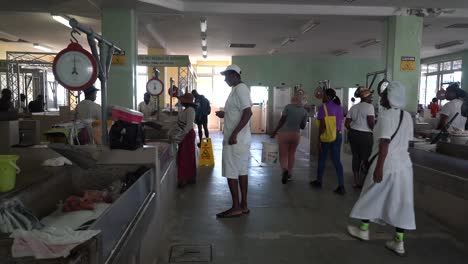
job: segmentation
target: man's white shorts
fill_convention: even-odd
[[[229,145],[225,144],[227,145],[223,145],[222,158],[222,175],[227,178],[232,179],[237,179],[241,175],[248,175],[248,168],[250,156],[250,144],[241,144]]]

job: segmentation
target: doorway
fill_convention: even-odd
[[[269,90],[267,86],[252,86],[251,89],[252,111],[253,114],[251,120],[251,133],[262,134],[266,133],[267,122],[268,114],[268,90]]]

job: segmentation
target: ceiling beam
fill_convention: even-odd
[[[355,16],[384,16],[407,15],[408,8],[396,7],[374,6],[331,5],[295,4],[269,4],[247,3],[225,2],[204,2],[194,1],[172,0],[139,0],[139,1],[186,13],[219,14],[252,14],[275,15],[332,15]],[[468,17],[468,8],[455,8],[452,12],[446,13],[444,12],[436,16],[444,17],[461,18]]]
[[[163,7],[174,10],[182,12],[185,11],[185,4],[183,1],[179,0],[138,0],[138,1],[151,4],[158,6]]]
[[[267,4],[245,3],[241,4],[237,3],[202,2],[185,2],[185,12],[224,14],[261,14],[284,15],[338,15],[361,16],[388,16],[393,15],[399,8],[391,7],[354,6],[313,5],[301,4]]]

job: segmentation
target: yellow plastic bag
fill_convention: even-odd
[[[320,135],[320,141],[328,143],[333,142],[336,140],[336,117],[334,116],[329,116],[328,114],[328,110],[326,104],[323,105],[324,108],[325,114],[324,123],[325,121],[325,132]],[[319,128],[320,126],[320,120],[317,120],[316,123]]]
[[[214,166],[214,158],[212,145],[211,140],[210,138],[203,138],[201,141],[200,152],[198,164],[199,167],[206,166]]]

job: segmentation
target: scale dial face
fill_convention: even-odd
[[[53,66],[53,71],[56,78],[59,83],[66,88],[72,90],[82,90],[86,89],[96,81],[97,77],[97,64],[93,56],[76,43],[71,43],[69,47],[61,51],[55,58]]]
[[[158,79],[152,79],[148,81],[146,86],[147,92],[154,96],[158,96],[159,95],[163,92],[164,88],[162,81]]]

